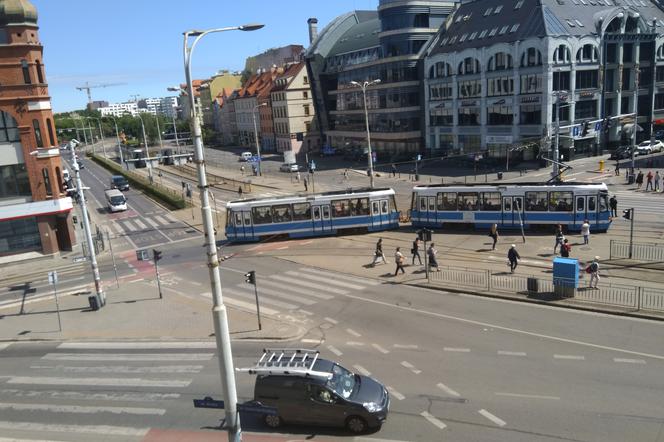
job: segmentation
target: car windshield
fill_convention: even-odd
[[[125,204],[126,201],[124,197],[122,196],[114,196],[110,198],[110,201],[112,205],[120,205]]]
[[[332,378],[328,380],[327,387],[331,389],[344,399],[348,399],[351,395],[355,387],[356,383],[355,375],[351,372],[337,364],[334,364],[332,371]]]
[[[643,147],[648,147],[650,146],[650,142],[649,141],[645,141],[643,142],[638,146]]]

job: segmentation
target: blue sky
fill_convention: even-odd
[[[93,98],[112,102],[127,101],[135,94],[145,98],[172,95],[165,88],[184,82],[182,51],[182,32],[189,29],[203,29],[237,25],[255,22],[264,23],[266,28],[253,32],[232,32],[209,35],[197,47],[192,65],[194,78],[208,78],[220,69],[242,70],[246,56],[255,55],[270,48],[291,44],[308,45],[307,18],[318,17],[320,30],[337,16],[354,9],[377,9],[378,0],[292,0],[278,1],[256,0],[202,0],[190,1],[168,0],[30,0],[37,8],[39,15],[40,38],[44,46],[44,60],[54,112],[60,112],[84,108],[87,101],[85,93],[74,88],[87,82],[93,83],[126,83],[126,85],[93,89]]]

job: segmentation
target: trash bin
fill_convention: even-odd
[[[96,296],[89,296],[88,299],[90,307],[91,311],[95,311],[99,310],[99,306],[98,301]]]
[[[497,178],[498,180],[502,180],[503,178],[503,174],[502,172],[498,172],[497,174]]]
[[[538,282],[537,278],[532,277],[528,277],[527,280],[527,291],[531,294],[538,293]]]
[[[627,184],[634,184],[635,180],[635,176],[632,174],[628,174],[627,177]]]
[[[415,174],[415,181],[419,181],[420,180],[420,176],[419,174]]]

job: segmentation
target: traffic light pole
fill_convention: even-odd
[[[259,299],[258,297],[257,284],[255,276],[254,277],[254,284],[256,304],[257,314],[258,324],[259,330],[262,330],[261,316],[260,311]]]
[[[631,211],[630,216],[630,233],[629,254],[629,259],[631,259],[633,255],[633,242],[634,222],[634,217],[635,213],[634,212],[634,207],[629,210]]]
[[[153,259],[155,267],[157,283],[158,286],[159,296],[160,299],[163,299],[163,296],[160,283],[160,276],[158,266],[158,262],[161,258],[161,254],[162,252],[155,249],[153,249]]]

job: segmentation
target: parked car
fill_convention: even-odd
[[[635,155],[637,156],[648,155],[652,153],[653,153],[653,149],[649,141],[637,145]]]
[[[611,154],[610,159],[615,160],[619,160],[624,159],[631,158],[631,151],[630,146],[622,146],[614,150]]]
[[[297,349],[283,349],[273,350],[265,349],[264,356],[255,367],[240,370],[257,375],[254,392],[255,403],[259,406],[273,407],[274,412],[264,414],[264,421],[269,427],[276,428],[284,423],[336,427],[345,427],[353,433],[363,433],[370,428],[380,428],[387,418],[391,398],[385,386],[373,378],[351,372],[335,362],[319,358],[316,351]]]
[[[283,172],[297,172],[301,170],[300,166],[294,163],[290,164],[288,163],[284,163],[280,166],[279,170]]]
[[[646,140],[639,144],[637,148],[646,147],[650,147],[651,149],[651,153],[661,152],[664,148],[664,144],[662,141],[656,140],[652,143],[651,144],[650,140]]]

